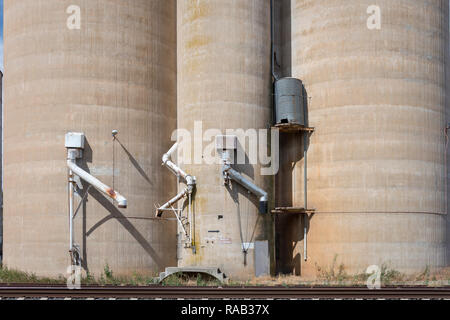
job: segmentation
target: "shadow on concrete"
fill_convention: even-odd
[[[254,170],[253,165],[250,164],[250,160],[244,148],[238,138],[237,140],[237,149],[234,155],[232,155],[232,160],[233,168],[242,174],[242,173],[249,177],[250,179],[254,179]],[[244,159],[238,159],[238,154],[244,155]],[[241,160],[244,160],[244,163],[236,163]],[[248,141],[244,141],[245,144]],[[244,138],[247,140],[247,137]]]
[[[246,199],[252,203],[255,207],[257,211],[259,204],[259,199],[237,183],[233,181],[232,183],[232,187],[226,185],[226,188],[230,194],[233,200],[236,205],[236,213],[238,221],[239,230],[242,248],[243,256],[243,265],[246,266],[247,264],[247,256],[249,248],[244,246],[244,243],[252,243],[254,239],[257,228],[260,221],[260,215],[258,212],[258,217],[254,225],[252,226],[249,225],[250,213],[247,213],[247,222],[245,226],[245,233],[244,230],[243,215],[241,211],[239,199],[239,194],[243,195]]]
[[[138,162],[128,150],[120,141],[117,137],[115,139],[126,153],[130,161],[142,177],[151,185],[153,185],[152,181],[150,179]]]
[[[80,210],[82,210],[82,229],[83,235],[82,239],[81,266],[87,271],[89,271],[87,248],[87,238],[99,227],[111,219],[116,219],[136,240],[144,249],[157,265],[160,269],[164,267],[163,261],[149,243],[139,232],[128,219],[128,218],[124,216],[111,200],[107,198],[84,180],[81,180],[84,189],[76,189],[77,193],[80,197],[85,199]],[[91,196],[99,202],[110,214],[96,223],[96,224],[87,231],[87,203],[89,200],[89,196]],[[92,150],[86,138],[85,145],[85,149],[83,157],[77,163],[82,169],[89,173],[90,171],[87,164],[92,161]],[[130,160],[134,159],[130,154]],[[85,195],[87,191],[89,195]],[[147,176],[147,181],[149,181]]]
[[[308,151],[310,144],[310,133],[280,133],[280,169],[275,178],[275,207],[306,207],[304,196],[307,195],[307,187],[305,190],[305,177],[303,172],[304,164],[301,169],[296,171],[303,175],[303,183],[299,186],[297,182],[301,179],[295,179],[294,172],[296,166],[300,165],[300,161],[304,160],[305,150]],[[304,214],[278,214],[275,219],[275,247],[276,273],[283,274],[292,274],[297,276],[301,276],[301,265],[303,250],[300,246],[304,238],[304,227],[306,224],[306,232],[309,233],[310,220],[312,215],[308,217]],[[303,85],[303,98],[305,126],[309,126],[308,109],[309,101],[307,91]],[[301,188],[302,192],[300,194],[293,188]],[[301,197],[302,193],[304,199],[295,199],[294,196]]]
[[[164,266],[164,263],[157,253],[150,244],[139,232],[128,219],[128,218],[123,215],[118,208],[100,193],[100,192],[93,188],[89,188],[89,194],[101,204],[110,214],[99,221],[86,232],[86,237],[88,237],[98,228],[105,223],[111,219],[116,219],[135,239],[142,247],[158,266],[161,270]]]
[[[87,213],[87,201],[88,201],[86,193],[91,187],[86,181],[80,179],[83,189],[75,188],[75,191],[83,202],[80,208],[82,212],[82,246],[81,250],[82,250],[80,259],[82,268],[89,272],[88,264],[87,249],[86,233]],[[91,173],[87,163],[92,163],[93,154],[92,149],[87,138],[85,136],[85,143],[83,153],[83,158],[77,160],[77,165],[85,171]],[[81,215],[77,212],[77,216]]]

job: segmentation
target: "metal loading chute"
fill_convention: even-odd
[[[231,167],[231,152],[235,152],[237,148],[237,136],[226,136],[220,135],[216,137],[216,147],[218,152],[221,156],[222,166],[222,170],[221,170],[225,185],[229,184],[231,180],[236,182],[258,197],[259,199],[259,212],[264,214],[268,212],[268,193],[243,176],[238,172]]]
[[[267,192],[263,190],[250,181],[245,178],[228,164],[225,163],[222,168],[222,174],[226,184],[230,179],[236,182],[245,188],[252,193],[259,197],[259,212],[265,214],[268,210],[268,196]]]
[[[107,196],[115,200],[119,208],[127,208],[127,199],[122,195],[118,192],[114,190],[76,165],[75,159],[67,159],[67,165],[72,172],[84,180]]]
[[[76,215],[77,211],[74,212],[74,196],[75,184],[78,184],[76,177],[77,176],[87,182],[92,186],[117,202],[119,208],[127,208],[127,199],[118,192],[114,190],[75,164],[77,159],[82,158],[84,146],[84,140],[85,138],[83,133],[68,132],[65,137],[65,146],[67,150],[67,165],[69,170],[68,175],[69,209],[69,251],[74,265],[79,265],[79,253],[77,247],[74,243],[74,231],[73,222]]]
[[[169,150],[168,152],[163,155],[162,159],[163,165],[167,167],[173,173],[178,177],[183,179],[187,186],[186,188],[173,198],[161,206],[156,210],[156,216],[161,217],[165,210],[169,209],[176,203],[180,200],[186,197],[190,197],[191,196],[196,184],[196,180],[195,177],[190,175],[185,172],[179,167],[171,160],[171,155],[176,151],[178,147],[178,143],[175,143]],[[190,209],[190,202],[189,204],[189,211]]]

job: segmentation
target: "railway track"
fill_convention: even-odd
[[[450,287],[390,287],[377,290],[370,290],[364,287],[243,287],[169,287],[153,286],[143,287],[121,286],[83,286],[79,289],[71,290],[64,286],[48,285],[9,285],[0,287],[0,298],[63,298],[126,299],[134,298],[141,299],[265,299],[450,299]]]

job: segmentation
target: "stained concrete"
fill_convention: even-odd
[[[2,183],[3,179],[2,177],[3,173],[3,161],[1,160],[0,169],[0,263],[2,263],[3,253],[3,187]],[[2,121],[3,111],[3,93],[2,95],[3,89],[3,74],[0,70],[0,115],[1,113],[0,120],[0,159],[2,159],[3,159],[2,145],[3,137],[3,125]]]
[[[446,75],[449,43],[448,1],[381,0],[376,3],[381,9],[382,21],[381,30],[368,30],[366,9],[374,1],[358,0],[291,0],[292,22],[292,76],[302,79],[308,94],[309,124],[317,129],[311,138],[308,154],[308,173],[309,207],[318,211],[310,220],[308,236],[308,262],[301,262],[301,275],[314,277],[320,268],[329,268],[336,257],[336,265],[343,264],[348,272],[364,272],[369,265],[386,263],[392,268],[406,272],[421,272],[427,267],[434,269],[445,266],[446,199],[445,142]],[[292,257],[300,256],[303,261],[303,236],[295,245]],[[300,165],[292,170],[294,178],[304,169]],[[298,234],[302,233],[301,219],[298,223]],[[304,184],[301,178],[296,181],[296,185]]]
[[[221,130],[229,129],[270,128],[272,119],[271,99],[270,56],[270,2],[254,0],[243,1],[221,0],[179,0],[178,8],[178,127],[189,130],[194,135],[194,121],[202,121],[203,131],[213,128]],[[271,240],[273,231],[270,215],[261,216],[258,212],[258,199],[235,183],[230,190],[223,186],[221,176],[221,164],[193,164],[182,167],[189,173],[197,177],[197,188],[194,198],[194,224],[196,253],[191,249],[182,249],[179,266],[198,266],[219,267],[222,271],[233,279],[247,279],[255,276],[253,243],[258,240]],[[247,164],[234,167],[250,180],[271,193],[272,189],[272,177],[262,177],[260,171],[260,166]],[[201,137],[196,141],[205,147],[213,141],[214,136],[208,141],[201,141]],[[240,141],[240,148],[244,148],[248,156],[249,150],[244,141]],[[246,250],[248,254],[243,253],[243,242]]]
[[[98,276],[107,264],[114,274],[149,273],[160,271],[176,263],[176,225],[174,221],[154,221],[154,205],[176,191],[176,185],[169,173],[161,167],[161,155],[171,146],[170,136],[176,125],[176,9],[174,0],[135,0],[131,1],[113,0],[45,0],[5,0],[5,76],[4,215],[4,263],[9,267],[34,272],[39,275],[53,276],[66,273],[69,262],[69,249],[66,153],[64,146],[64,134],[69,131],[84,132],[88,141],[84,158],[79,164],[125,196],[129,204],[127,209],[119,209],[100,193],[92,189],[75,220],[75,241],[80,245],[83,268]],[[66,8],[74,4],[81,7],[81,30],[68,30]],[[118,130],[118,141],[113,142],[111,132],[114,128]]]
[[[170,146],[169,139],[176,122],[176,75],[178,67],[178,127],[193,131],[194,121],[203,121],[203,132],[210,128],[268,128],[272,124],[270,66],[270,30],[269,1],[193,0],[109,0],[5,0],[5,8],[5,248],[5,263],[10,267],[52,276],[65,272],[68,265],[67,174],[65,163],[64,134],[68,131],[85,131],[89,143],[82,166],[129,198],[129,209],[119,209],[93,189],[76,220],[76,242],[80,244],[84,269],[99,274],[107,263],[115,273],[161,271],[176,264],[174,221],[153,221],[154,204],[163,202],[176,193],[175,179],[160,164],[160,157]],[[276,25],[277,73],[302,79],[308,96],[309,125],[316,128],[308,148],[309,208],[317,208],[308,225],[308,260],[303,259],[303,217],[280,218],[277,253],[282,272],[311,276],[334,264],[343,264],[348,272],[363,272],[369,265],[386,263],[399,271],[416,272],[445,266],[445,231],[450,230],[445,195],[445,120],[448,50],[448,2],[443,0],[377,0],[382,12],[382,30],[366,29],[368,0],[275,0],[275,18],[283,20]],[[238,186],[226,190],[221,184],[219,164],[181,166],[197,178],[198,187],[194,199],[195,252],[179,247],[179,266],[218,267],[233,278],[247,279],[255,274],[253,243],[272,239],[272,220],[257,213],[257,199]],[[276,197],[271,201],[279,206],[304,206],[303,146],[296,136],[282,137],[281,169],[274,191],[271,177],[261,177],[259,165],[240,165],[237,170]],[[67,30],[66,7],[78,3],[82,10],[81,30]],[[119,140],[113,143],[110,130],[119,129]],[[178,53],[176,47],[176,19],[178,24]],[[242,253],[242,242],[249,253]],[[212,141],[198,141],[205,146]]]

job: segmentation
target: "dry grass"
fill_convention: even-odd
[[[288,287],[293,286],[365,286],[369,275],[362,273],[352,275],[347,273],[344,264],[337,264],[335,258],[332,265],[325,268],[316,265],[316,278],[312,279],[308,279],[298,276],[286,275],[282,275],[274,277],[269,276],[250,279],[246,281],[235,281],[231,280],[221,285],[216,279],[203,275],[193,275],[189,276],[182,274],[175,274],[167,278],[161,285],[166,286],[282,286]],[[382,286],[450,286],[450,268],[442,269],[436,272],[430,272],[428,268],[419,274],[409,275],[403,274],[391,268],[387,265],[381,265],[381,282]],[[137,286],[158,285],[157,277],[135,274],[128,276],[115,276],[112,270],[106,265],[103,272],[98,278],[88,274],[83,277],[81,282],[85,285],[132,285]],[[28,283],[51,284],[66,284],[66,279],[62,276],[54,278],[39,277],[32,273],[28,273],[10,269],[0,266],[0,283]]]
[[[332,265],[327,268],[316,266],[316,278],[312,279],[307,279],[303,277],[288,275],[274,277],[256,278],[249,281],[249,285],[281,286],[366,286],[370,275],[365,273],[351,274],[347,274],[344,264],[337,264],[335,259]],[[381,286],[428,286],[433,287],[446,286],[450,286],[450,268],[441,269],[435,272],[430,272],[429,267],[425,268],[423,272],[416,274],[405,274],[391,268],[387,264],[383,264],[380,268],[380,276]]]
[[[136,274],[129,276],[115,276],[107,264],[104,268],[104,272],[97,277],[90,274],[84,274],[81,279],[81,283],[85,285],[126,285],[143,286],[152,284],[156,284],[155,277],[151,276]],[[56,278],[40,277],[34,274],[8,268],[4,266],[0,265],[0,283],[5,284],[13,283],[34,284],[67,284],[67,279],[62,275]]]
[[[364,273],[352,274],[348,274],[344,265],[336,263],[336,258],[333,263],[329,268],[323,268],[316,266],[317,273],[315,279],[309,279],[299,276],[285,275],[281,275],[274,277],[270,276],[254,278],[244,281],[235,281],[231,280],[224,284],[224,286],[282,286],[286,287],[301,286],[366,286],[369,275]],[[446,286],[450,286],[450,268],[442,269],[433,273],[429,271],[429,268],[425,268],[423,272],[417,274],[407,275],[391,268],[387,264],[383,264],[380,268],[380,278],[382,286],[428,286],[433,287]],[[218,281],[201,279],[200,281],[196,278],[189,278],[179,275],[175,275],[168,281],[167,285],[184,286],[214,286],[219,285]]]
[[[33,273],[29,273],[16,270],[5,267],[0,265],[0,283],[22,283],[26,284],[30,283],[49,284],[55,284],[66,283],[66,280],[62,276],[58,278],[54,278],[40,277],[37,276]]]
[[[179,274],[174,274],[165,279],[161,285],[166,286],[197,286],[204,287],[219,286],[222,284],[218,280],[210,276],[201,274],[193,275],[189,275],[183,274],[177,273]]]

